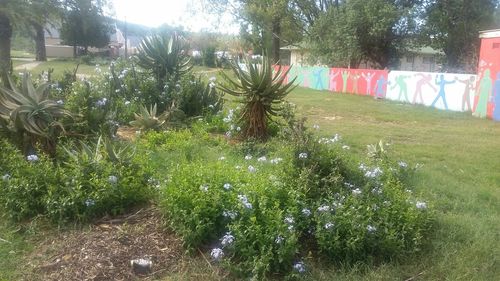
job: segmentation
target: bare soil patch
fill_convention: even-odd
[[[181,241],[171,233],[165,230],[162,224],[161,215],[153,208],[147,208],[129,215],[111,219],[102,219],[91,225],[88,229],[76,231],[65,232],[47,239],[35,249],[29,263],[31,267],[31,273],[24,280],[153,280],[168,273],[179,269],[183,251]],[[137,275],[132,272],[131,260],[140,258],[152,260],[152,271],[147,275]]]

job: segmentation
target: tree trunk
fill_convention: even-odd
[[[9,18],[4,14],[0,12],[0,78],[3,83],[5,87],[10,88],[10,85],[8,79],[9,73],[11,69],[11,52],[10,54],[12,31],[12,27]]]
[[[274,19],[272,25],[272,40],[273,56],[273,62],[274,64],[278,64],[280,60],[280,47],[281,27],[280,20],[278,19]]]
[[[45,42],[45,35],[43,26],[37,23],[34,23],[33,26],[36,32],[35,38],[36,50],[36,61],[47,61],[46,51]]]

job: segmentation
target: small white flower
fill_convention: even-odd
[[[221,241],[221,245],[224,246],[224,247],[229,245],[233,243],[235,239],[233,235],[232,236],[230,232],[226,233],[222,238]]]
[[[320,212],[326,212],[330,211],[330,206],[326,205],[324,205],[317,208],[319,209],[316,209]]]
[[[216,77],[214,76],[213,76],[209,78],[210,83],[211,82],[215,82],[216,81]]]
[[[367,227],[367,231],[370,233],[372,233],[376,231],[378,229],[376,227],[369,225]]]
[[[263,156],[259,158],[256,160],[259,162],[266,162],[267,160],[266,156]]]
[[[379,187],[375,187],[377,188],[373,188],[372,191],[373,194],[378,194],[378,195],[382,194],[382,189]]]
[[[236,168],[234,169],[241,170],[242,168],[242,166],[238,165],[234,167]]]
[[[294,221],[293,217],[289,216],[287,217],[285,217],[284,222],[287,224],[293,224],[294,222]]]
[[[6,174],[2,176],[2,180],[5,181],[7,181],[12,177],[8,174]]]
[[[301,262],[298,262],[293,265],[293,269],[299,273],[301,273],[301,274],[306,272],[306,268],[303,262],[299,261]]]
[[[207,184],[202,184],[204,185],[200,185],[199,189],[204,192],[207,192],[209,187]]]
[[[64,101],[62,100],[58,100],[55,102],[59,105],[64,105]]]
[[[354,189],[353,188],[355,187],[354,184],[348,183],[349,182],[344,182],[344,185],[348,188]]]
[[[233,219],[233,221],[236,217],[236,212],[224,210],[223,212],[223,216],[227,218]]]
[[[236,129],[236,131],[239,131],[237,132],[241,131],[241,127],[238,126]]]
[[[126,105],[128,105],[132,102],[128,101],[125,101],[124,104]]]
[[[369,170],[365,172],[365,177],[371,178],[375,178],[381,175],[383,172],[379,167],[375,167],[373,170]]]
[[[281,244],[284,240],[284,238],[280,235],[276,237],[275,242],[277,244]]]
[[[359,165],[359,169],[362,171],[367,171],[367,169],[368,169],[364,163],[362,163]]]
[[[346,145],[344,145],[343,144],[342,149],[346,150],[350,150],[350,146]]]
[[[245,160],[251,160],[252,158],[252,156],[250,155],[246,155],[245,158]]]
[[[219,161],[223,161],[227,158],[224,156],[222,156],[218,158]]]
[[[427,208],[427,204],[424,202],[417,201],[416,204],[416,208],[419,209],[425,209]]]
[[[354,195],[358,195],[362,193],[362,192],[359,188],[355,188],[357,189],[352,190],[352,194]]]
[[[34,154],[30,155],[28,155],[27,158],[27,160],[31,162],[35,162],[39,160],[38,156]]]
[[[94,206],[95,205],[95,201],[92,199],[89,199],[85,200],[85,205],[88,207]]]
[[[230,183],[226,183],[223,185],[224,189],[228,190],[232,188],[232,185]]]
[[[116,176],[112,175],[108,177],[108,182],[112,184],[116,184],[118,180],[118,178]]]
[[[324,227],[326,229],[332,229],[334,227],[334,223],[329,222],[325,224]]]
[[[256,172],[256,168],[250,165],[248,167],[248,171],[251,173],[255,173]]]
[[[247,201],[249,200],[248,199],[246,195],[238,195],[238,198],[245,208],[250,209],[254,208],[253,207],[251,203]]]
[[[314,124],[313,127],[314,129],[319,130],[320,128],[321,127],[317,124]]]
[[[304,216],[309,217],[311,215],[311,211],[309,209],[305,208],[303,208],[302,211],[301,211]]]
[[[299,153],[298,157],[300,158],[298,159],[307,159],[308,158],[308,154],[304,152],[300,153]]]
[[[283,160],[283,159],[278,157],[278,158],[271,159],[270,162],[272,164],[277,164]]]
[[[399,161],[398,164],[401,168],[407,168],[408,166],[408,164],[407,163],[403,161]]]
[[[211,252],[211,256],[215,261],[219,261],[224,257],[224,253],[222,249],[218,248],[213,248]]]
[[[227,131],[225,134],[227,138],[231,138],[232,136],[232,135],[231,131]]]
[[[214,88],[216,85],[214,82],[210,82],[209,85],[210,89]]]

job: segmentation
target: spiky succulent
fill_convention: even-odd
[[[155,104],[148,109],[144,106],[141,106],[139,113],[134,113],[135,120],[130,122],[130,125],[145,131],[153,129],[157,129],[162,126],[165,122],[168,116],[168,111],[164,113],[159,116],[156,116],[157,112],[157,105]]]
[[[178,81],[181,76],[191,70],[192,66],[189,56],[185,53],[187,50],[187,44],[181,36],[175,34],[169,37],[157,34],[144,38],[139,47],[137,56],[139,65],[144,68],[153,72],[160,83],[164,83],[171,80]]]
[[[4,120],[10,130],[23,134],[27,134],[31,139],[32,142],[37,139],[42,139],[45,145],[49,144],[54,145],[56,139],[60,131],[65,129],[59,120],[65,116],[72,116],[69,112],[65,110],[63,105],[49,98],[49,83],[42,83],[35,88],[31,80],[29,73],[24,73],[22,77],[21,88],[17,88],[15,83],[9,78],[11,89],[4,87],[0,87],[0,118]],[[53,147],[49,150],[53,151]]]
[[[242,133],[244,137],[264,140],[268,135],[267,122],[274,116],[279,114],[283,100],[294,88],[295,78],[288,83],[284,83],[288,70],[285,71],[280,67],[274,72],[271,64],[268,58],[264,57],[262,65],[253,64],[247,58],[243,67],[235,63],[231,65],[233,71],[238,79],[234,80],[222,71],[223,76],[229,85],[219,85],[219,88],[224,92],[234,96],[240,97],[240,101],[244,106],[239,121],[243,123],[243,128]]]

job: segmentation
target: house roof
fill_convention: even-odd
[[[413,53],[429,55],[432,55],[443,54],[443,52],[432,48],[427,46],[425,47],[423,47],[415,49],[409,50]]]
[[[500,29],[492,29],[494,30],[490,30],[480,31],[479,33],[479,37],[482,38],[495,38],[500,37]]]

